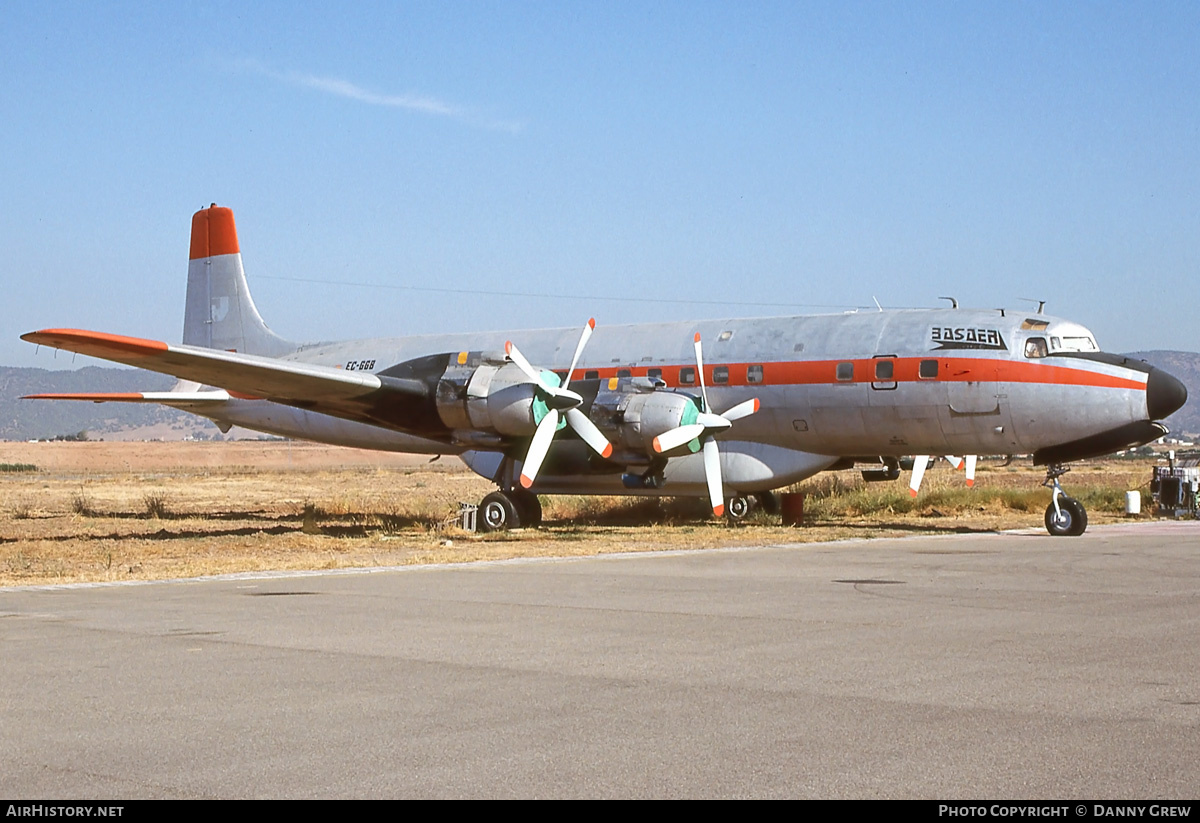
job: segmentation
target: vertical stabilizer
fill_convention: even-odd
[[[295,350],[296,346],[273,333],[263,321],[252,300],[245,277],[232,210],[214,205],[193,215],[183,339],[183,344],[267,356],[282,356]]]

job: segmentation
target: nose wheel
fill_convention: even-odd
[[[1086,531],[1088,521],[1086,509],[1080,502],[1064,493],[1058,479],[1070,469],[1062,464],[1052,464],[1048,467],[1046,479],[1042,485],[1052,488],[1052,500],[1045,513],[1045,527],[1051,536],[1080,536]]]

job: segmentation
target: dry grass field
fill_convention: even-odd
[[[464,533],[454,525],[459,500],[477,503],[492,487],[449,456],[431,464],[427,458],[287,442],[240,441],[225,443],[0,443],[0,576],[0,586],[87,581],[148,580],[262,570],[307,569],[460,562],[472,560],[791,543],[914,533],[950,533],[1040,526],[1050,493],[1039,486],[1043,473],[1028,466],[981,462],[975,490],[966,490],[961,476],[942,464],[928,472],[920,498],[911,501],[904,478],[890,483],[862,484],[857,471],[820,475],[797,488],[808,493],[805,526],[788,528],[761,513],[736,526],[707,517],[704,500],[583,497],[544,498],[545,526],[489,536]],[[1150,461],[1083,464],[1065,477],[1066,490],[1086,503],[1092,524],[1123,519],[1124,490],[1142,488],[1144,513],[1149,510]]]

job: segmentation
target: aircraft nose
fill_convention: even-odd
[[[1187,399],[1188,393],[1186,386],[1179,380],[1170,374],[1158,368],[1151,368],[1148,377],[1146,399],[1149,416],[1151,420],[1160,420],[1168,416],[1183,406]]]

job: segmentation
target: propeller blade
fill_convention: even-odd
[[[732,424],[725,416],[700,412],[697,417],[697,423],[701,425],[706,429],[714,432],[724,430],[730,428]]]
[[[916,455],[914,459],[911,481],[910,482],[910,494],[913,498],[917,496],[923,476],[928,465],[929,455]]]
[[[721,415],[726,420],[732,422],[757,412],[760,408],[760,404],[758,398],[752,399],[736,405]]]
[[[554,386],[547,382],[540,371],[534,368],[520,351],[514,343],[507,341],[505,345],[505,351],[510,360],[518,366],[542,391],[546,397],[547,406],[561,410],[577,407],[582,404],[583,398],[578,394],[567,389]]]
[[[569,384],[582,353],[595,327],[595,319],[590,317],[583,330],[572,360],[571,365],[564,382],[564,389]]]
[[[612,445],[588,417],[576,408],[571,408],[566,413],[567,423],[590,448],[602,457],[607,458],[611,456],[613,451]]]
[[[705,426],[699,423],[681,426],[667,431],[655,438],[652,445],[656,452],[660,453],[670,451],[702,435],[705,430]]]
[[[527,489],[531,487],[544,460],[559,422],[559,412],[551,408],[540,422],[531,441],[530,447],[524,460],[520,480],[521,485]]]
[[[505,351],[510,360],[516,364],[529,378],[545,388],[539,371],[534,368],[519,350],[515,344],[510,341],[506,341],[505,346]]]
[[[708,411],[710,407],[707,396],[704,378],[704,368],[702,356],[702,346],[700,333],[696,332],[694,336],[694,347],[697,364],[698,376],[703,399],[703,407],[702,411]]]
[[[977,459],[977,455],[967,455],[965,459],[966,465],[966,483],[968,487],[973,487],[974,483],[975,472]]]
[[[956,470],[962,469],[964,463],[963,458],[953,455],[944,455],[944,457],[949,464]]]
[[[723,516],[725,510],[724,503],[719,450],[716,442],[712,437],[704,439],[703,452],[706,477],[711,505],[715,516],[719,517]]]

